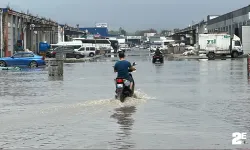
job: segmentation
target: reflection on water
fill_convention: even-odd
[[[154,64],[155,66],[156,73],[158,74],[162,73],[162,72],[164,68],[164,64],[158,63],[160,64]]]
[[[62,76],[48,76],[48,80],[51,81],[63,81],[64,79],[64,77]]]
[[[134,120],[132,117],[132,113],[133,115],[136,111],[136,107],[134,106],[123,106],[125,107],[116,108],[114,114],[109,117],[116,119],[117,119],[117,123],[120,125],[120,131],[116,132],[117,136],[115,143],[112,145],[116,146],[113,148],[120,149],[125,149],[134,148],[136,143],[129,141],[131,137],[132,131],[131,133]]]

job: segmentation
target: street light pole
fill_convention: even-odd
[[[0,10],[0,41],[1,39],[0,43],[0,47],[1,45],[0,50],[0,57],[3,57],[3,26],[2,28],[3,22],[3,13],[1,8]]]

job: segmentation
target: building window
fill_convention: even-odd
[[[248,20],[247,23],[247,25],[250,25],[250,20]]]

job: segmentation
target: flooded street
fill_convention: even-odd
[[[114,57],[109,57],[93,62],[69,64],[64,65],[64,79],[50,79],[46,70],[41,69],[30,71],[15,72],[0,71],[0,148],[8,149],[13,148],[42,148],[55,149],[59,148],[78,149],[83,148],[96,149],[101,148],[128,149],[133,148],[152,149],[213,148],[232,148],[249,147],[249,144],[237,146],[232,146],[232,132],[246,132],[250,135],[250,100],[249,96],[250,88],[247,78],[246,59],[233,60],[229,59],[209,61],[203,60],[166,61],[163,65],[152,64],[150,57],[147,51],[128,52],[127,60],[137,63],[137,71],[133,74],[135,81],[137,98],[130,98],[123,104],[114,99],[114,79],[116,75],[113,71],[112,66],[118,58]],[[247,142],[250,143],[250,136]]]

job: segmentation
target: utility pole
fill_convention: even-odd
[[[3,13],[1,8],[0,10],[0,57],[3,57],[3,26],[2,28],[3,24]]]

